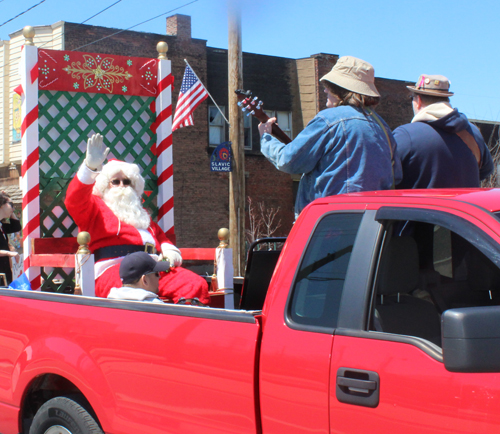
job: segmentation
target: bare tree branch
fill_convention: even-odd
[[[256,206],[254,204],[252,199],[248,196],[247,200],[248,204],[249,224],[249,229],[246,230],[247,241],[251,243],[260,238],[265,237],[271,237],[281,225],[281,218],[277,222],[276,220],[280,210],[280,207],[274,208],[275,207],[266,208],[263,202],[258,202]]]

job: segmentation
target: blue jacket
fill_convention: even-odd
[[[389,189],[401,180],[401,166],[395,150],[396,144],[389,128],[380,117],[376,115],[385,128],[386,133],[372,116],[350,105],[322,110],[291,143],[285,145],[269,134],[263,134],[261,141],[261,150],[268,160],[274,164],[277,169],[292,174],[303,174],[298,189],[295,207],[295,212],[297,216],[304,207],[317,198],[344,193],[374,190]],[[391,155],[394,155],[394,164],[391,168]],[[390,146],[386,137],[391,141]]]
[[[469,123],[466,116],[455,109],[447,115],[435,121],[425,122],[415,122],[401,126],[394,130],[394,134],[397,144],[397,151],[403,167],[403,179],[397,188],[443,188],[466,187],[480,187],[480,180],[489,176],[493,172],[494,167],[491,155],[477,127]],[[468,147],[456,133],[465,129],[472,134],[478,145],[482,156],[480,170],[474,155]]]

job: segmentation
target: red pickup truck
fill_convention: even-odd
[[[253,433],[459,433],[500,432],[500,190],[381,191],[319,199],[307,207],[296,222],[280,254],[269,286],[255,265],[274,262],[268,250],[255,251],[243,289],[241,310],[233,310],[125,301],[4,289],[0,290],[0,432],[5,434],[150,433]]]

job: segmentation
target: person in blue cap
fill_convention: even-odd
[[[119,272],[123,285],[122,287],[118,288],[113,287],[106,298],[115,299],[137,301],[143,301],[157,303],[164,303],[158,296],[160,275],[159,273],[168,271],[170,267],[169,261],[157,261],[151,256],[145,252],[135,252],[125,256],[120,265]]]

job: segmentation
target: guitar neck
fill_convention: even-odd
[[[238,104],[242,107],[243,112],[248,112],[257,118],[260,122],[265,123],[269,120],[269,116],[261,109],[262,103],[261,101],[257,102],[256,99],[258,98],[251,99],[251,91],[238,90],[234,92],[237,94],[240,101]],[[282,131],[280,127],[275,123],[272,126],[271,135],[272,135],[286,145],[292,141],[286,133]]]
[[[286,133],[282,131],[278,124],[274,123],[272,126],[271,135],[272,135],[283,143],[286,144],[290,143],[292,141]],[[261,111],[256,113],[254,116],[261,122],[264,123],[268,121],[269,117],[265,112]]]
[[[272,125],[272,129],[271,134],[283,143],[286,144],[290,143],[292,141],[287,134],[283,132],[279,126],[275,123]]]

